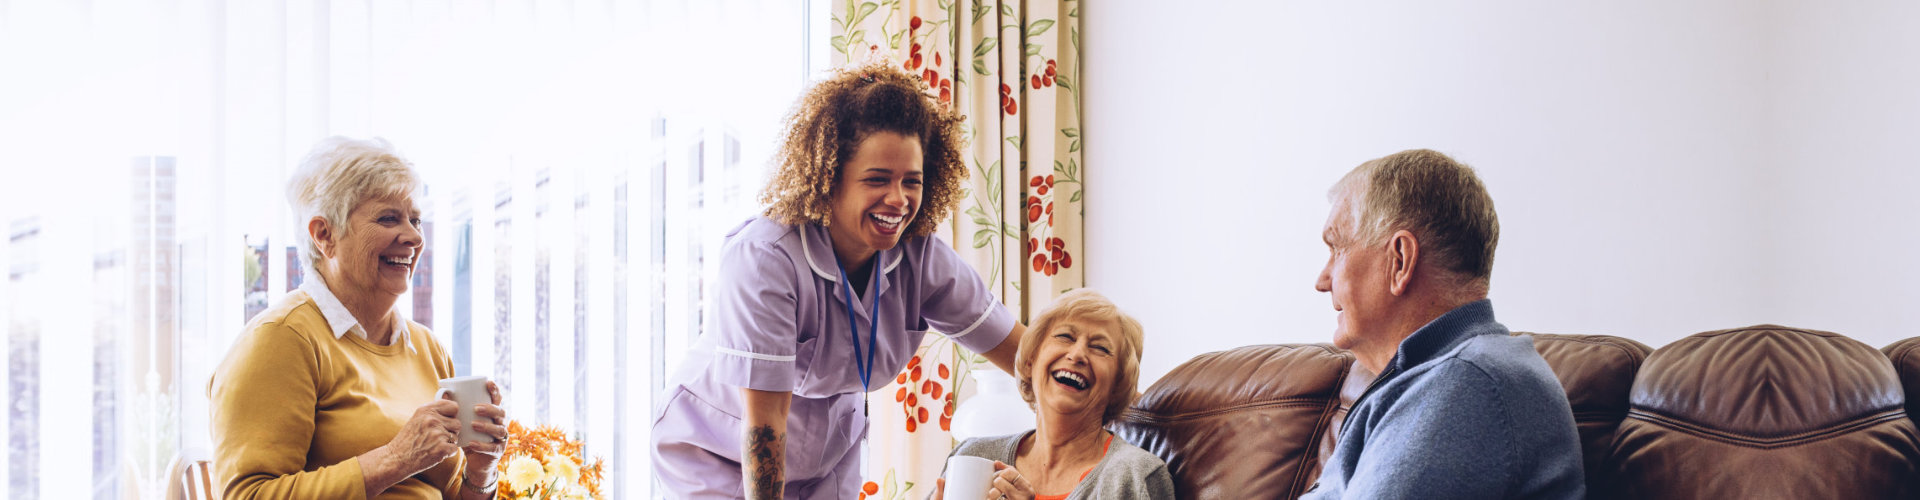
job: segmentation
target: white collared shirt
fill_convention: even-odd
[[[299,289],[308,293],[322,314],[337,339],[350,332],[364,339],[371,340],[365,329],[316,273],[309,272]],[[395,316],[395,331],[390,341],[404,344],[410,353],[417,353],[409,338],[408,320],[397,302],[392,310]]]

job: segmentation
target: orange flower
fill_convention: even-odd
[[[604,478],[604,462],[596,457],[590,464],[583,459],[582,445],[580,441],[569,438],[565,432],[552,426],[542,425],[530,429],[516,421],[508,421],[509,437],[497,467],[501,475],[498,498],[548,498],[559,492],[549,490],[557,484],[514,485],[506,478],[505,469],[513,458],[526,457],[544,464],[555,460],[563,460],[571,462],[570,466],[562,465],[561,469],[578,469],[577,486],[593,498],[604,498],[600,486]],[[557,485],[565,487],[574,485]]]

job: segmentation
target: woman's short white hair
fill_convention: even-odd
[[[377,138],[363,140],[334,135],[319,141],[292,173],[287,184],[287,199],[300,225],[298,235],[302,260],[309,272],[315,270],[322,256],[308,230],[309,221],[316,216],[326,220],[332,228],[335,238],[345,236],[351,225],[345,222],[353,208],[363,201],[413,193],[422,184],[410,161],[403,159],[385,139]]]

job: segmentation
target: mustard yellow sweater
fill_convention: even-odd
[[[210,381],[212,439],[215,447],[213,468],[228,500],[297,498],[364,499],[365,493],[362,470],[357,456],[389,442],[417,408],[433,399],[439,379],[455,375],[450,357],[424,326],[410,322],[407,338],[414,350],[399,342],[382,347],[350,333],[336,338],[310,295],[297,290],[250,322]],[[401,481],[377,497],[384,499],[457,498],[463,458],[458,455],[430,469]]]

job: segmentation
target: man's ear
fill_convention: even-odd
[[[1388,239],[1387,246],[1389,273],[1389,292],[1396,296],[1404,296],[1410,286],[1419,261],[1419,243],[1411,232],[1403,229],[1395,231]]]
[[[313,243],[321,258],[327,258],[332,256],[335,242],[331,239],[334,235],[332,226],[323,218],[319,216],[315,216],[309,220],[306,228]]]

